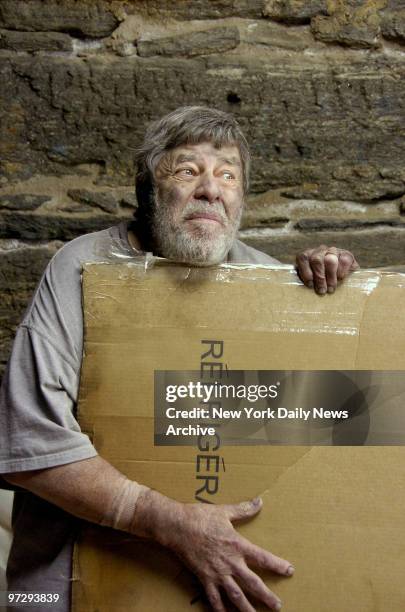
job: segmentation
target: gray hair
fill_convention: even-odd
[[[238,147],[242,164],[243,184],[244,194],[248,192],[249,182],[250,154],[248,144],[236,119],[231,115],[225,112],[204,106],[187,106],[178,108],[160,119],[150,124],[146,132],[143,144],[137,150],[135,160],[137,165],[136,182],[136,191],[139,209],[150,205],[154,183],[154,173],[159,162],[166,152],[178,146],[188,144],[196,144],[207,141],[213,143],[215,147],[219,148],[223,146],[233,144]]]

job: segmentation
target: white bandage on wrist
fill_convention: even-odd
[[[131,524],[133,520],[137,502],[140,497],[145,493],[151,489],[136,482],[125,478],[122,482],[119,492],[115,496],[110,507],[106,511],[100,525],[105,526],[124,531],[130,531]]]

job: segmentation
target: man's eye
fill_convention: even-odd
[[[188,176],[194,176],[195,173],[193,169],[191,168],[179,168],[177,171],[178,174],[182,174]]]
[[[232,173],[228,171],[224,171],[223,174],[223,178],[224,176],[225,180],[231,180],[235,178],[233,174]]]

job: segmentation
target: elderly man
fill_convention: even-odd
[[[70,608],[70,590],[72,546],[83,519],[157,541],[175,552],[196,575],[203,585],[212,608],[218,612],[225,610],[222,593],[242,612],[255,610],[248,599],[249,594],[274,610],[280,609],[281,601],[248,566],[271,570],[283,576],[291,576],[294,570],[291,563],[260,548],[238,535],[231,523],[255,515],[261,508],[260,498],[235,505],[216,506],[180,503],[128,479],[100,457],[75,420],[83,341],[80,276],[82,262],[100,261],[111,252],[138,254],[147,251],[178,261],[200,266],[214,265],[226,261],[246,263],[275,263],[274,259],[247,246],[236,239],[248,186],[249,153],[246,141],[235,120],[223,112],[201,107],[188,107],[176,110],[151,126],[139,151],[136,184],[139,207],[134,221],[79,238],[64,246],[51,261],[18,330],[1,393],[0,430],[0,469],[6,486],[12,486],[16,491],[13,513],[14,538],[8,566],[9,589],[60,594],[59,601],[52,609],[67,612]],[[334,290],[338,281],[358,266],[350,252],[321,247],[304,253],[298,259],[299,273],[303,281],[321,293]]]

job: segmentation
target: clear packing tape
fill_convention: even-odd
[[[152,252],[146,252],[135,249],[126,241],[120,238],[113,238],[107,244],[105,240],[95,241],[94,254],[98,263],[113,264],[125,263],[130,264],[135,264],[141,267],[144,267],[145,272],[152,267],[156,258]]]
[[[177,278],[189,278],[193,274],[202,278],[207,277],[210,281],[229,282],[240,279],[239,271],[250,270],[250,275],[243,277],[248,281],[263,280],[266,276],[266,269],[270,274],[276,270],[285,272],[278,276],[278,282],[284,284],[302,286],[294,266],[286,264],[271,264],[241,263],[233,261],[227,261],[217,266],[191,266],[186,263],[173,262],[161,257],[156,256],[151,252],[145,252],[131,247],[128,242],[116,237],[110,241],[107,246],[106,242],[101,240],[95,244],[95,264],[123,264],[122,272],[126,278],[125,263],[130,268],[135,266],[138,271],[142,270],[146,273],[157,266],[174,266],[178,269]],[[379,284],[382,276],[391,277],[393,282],[399,287],[405,287],[405,270],[402,266],[372,270],[360,270],[349,275],[344,282],[345,286],[360,290],[369,296]]]
[[[227,263],[215,267],[199,268],[181,264],[174,264],[164,259],[142,254],[119,259],[113,253],[108,261],[85,264],[83,274],[89,278],[89,290],[95,298],[92,302],[92,311],[85,313],[102,327],[110,308],[109,303],[114,302],[115,316],[120,318],[120,326],[125,329],[137,311],[143,318],[143,327],[164,330],[169,324],[163,305],[175,313],[176,324],[181,328],[192,326],[201,330],[215,329],[231,332],[237,325],[237,329],[261,334],[276,333],[293,333],[317,335],[344,335],[359,340],[364,318],[375,318],[382,323],[381,310],[388,308],[388,304],[402,299],[405,275],[396,273],[363,270],[352,273],[332,295],[319,296],[302,285],[293,266],[262,266]],[[190,313],[185,321],[183,312],[179,307],[179,300],[189,305]],[[232,316],[222,317],[228,303],[233,305]],[[138,302],[134,305],[128,293],[138,292]],[[400,309],[391,315],[392,325],[399,315]],[[148,297],[148,306],[143,305],[142,297]],[[371,322],[367,333],[372,335]],[[216,303],[213,307],[213,295]],[[237,324],[234,317],[237,313]]]
[[[94,253],[96,261],[93,263],[116,264],[128,264],[130,267],[134,265],[144,269],[145,273],[157,265],[166,265],[177,266],[184,269],[190,269],[190,265],[186,263],[174,262],[162,257],[157,256],[150,252],[138,250],[133,247],[126,241],[120,238],[114,238],[107,243],[103,239],[95,243]],[[288,264],[268,265],[264,264],[240,263],[233,261],[227,261],[222,264],[214,266],[195,265],[191,267],[202,270],[217,271],[218,276],[217,281],[226,280],[226,276],[221,273],[225,270],[243,270],[268,269],[289,270],[294,273],[294,279],[296,275],[294,267]]]

